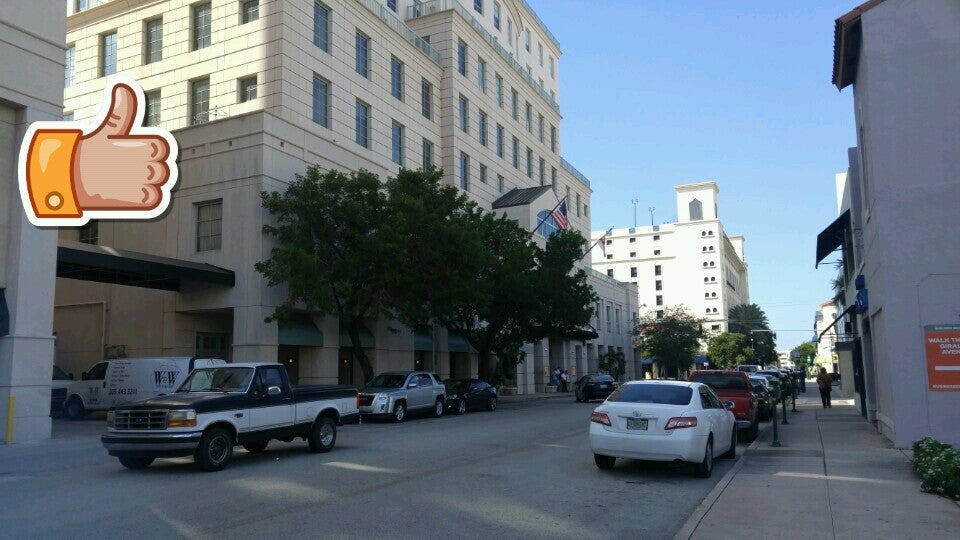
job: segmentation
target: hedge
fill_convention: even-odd
[[[921,487],[923,491],[936,494],[956,500],[960,500],[960,450],[949,445],[927,437],[913,443],[914,458],[913,463],[913,469],[920,477],[922,481]]]

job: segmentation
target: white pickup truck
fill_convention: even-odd
[[[308,442],[313,452],[327,452],[335,446],[337,426],[358,421],[357,388],[343,385],[291,386],[284,366],[276,363],[238,363],[195,369],[175,393],[119,406],[107,412],[108,433],[101,438],[103,446],[127,468],[135,469],[148,467],[156,458],[193,455],[196,462],[204,471],[222,470],[229,463],[235,445],[241,445],[250,452],[261,453],[273,438],[288,442],[299,436]]]

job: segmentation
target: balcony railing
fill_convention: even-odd
[[[560,49],[560,45],[558,41],[554,35],[550,31],[546,24],[541,20],[533,9],[525,0],[521,0],[523,5],[531,15],[546,33],[548,37],[558,49]]]
[[[588,187],[590,187],[590,181],[577,169],[565,159],[561,157],[561,165],[565,170],[571,174]]]
[[[501,46],[496,38],[492,35],[460,4],[458,0],[431,0],[408,7],[406,19],[409,20],[415,18],[434,14],[452,9],[462,16],[488,43],[507,63],[511,65],[520,76],[553,108],[559,112],[559,105],[555,100],[517,61],[512,54]],[[371,0],[362,0],[366,3]]]
[[[405,38],[439,66],[442,66],[442,58],[440,54],[430,46],[430,44],[412,30],[398,17],[389,9],[373,0],[357,0]]]

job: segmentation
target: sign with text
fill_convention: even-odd
[[[924,338],[929,386],[930,391],[960,391],[960,325],[926,325],[924,329]]]

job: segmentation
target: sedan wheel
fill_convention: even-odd
[[[403,422],[404,418],[405,418],[406,406],[404,402],[399,402],[395,404],[393,414],[393,418],[394,422],[399,423]]]
[[[703,478],[708,478],[712,475],[713,465],[713,444],[712,440],[708,440],[704,454],[704,458],[702,462],[696,465],[695,470],[696,476]]]
[[[497,407],[497,398],[495,397],[491,397],[487,405],[487,409],[490,411],[495,411]]]
[[[444,410],[444,402],[442,398],[436,400],[435,404],[434,417],[442,417]]]
[[[461,398],[458,402],[457,407],[457,413],[458,415],[462,415],[466,413],[467,411],[467,405],[465,400]]]

